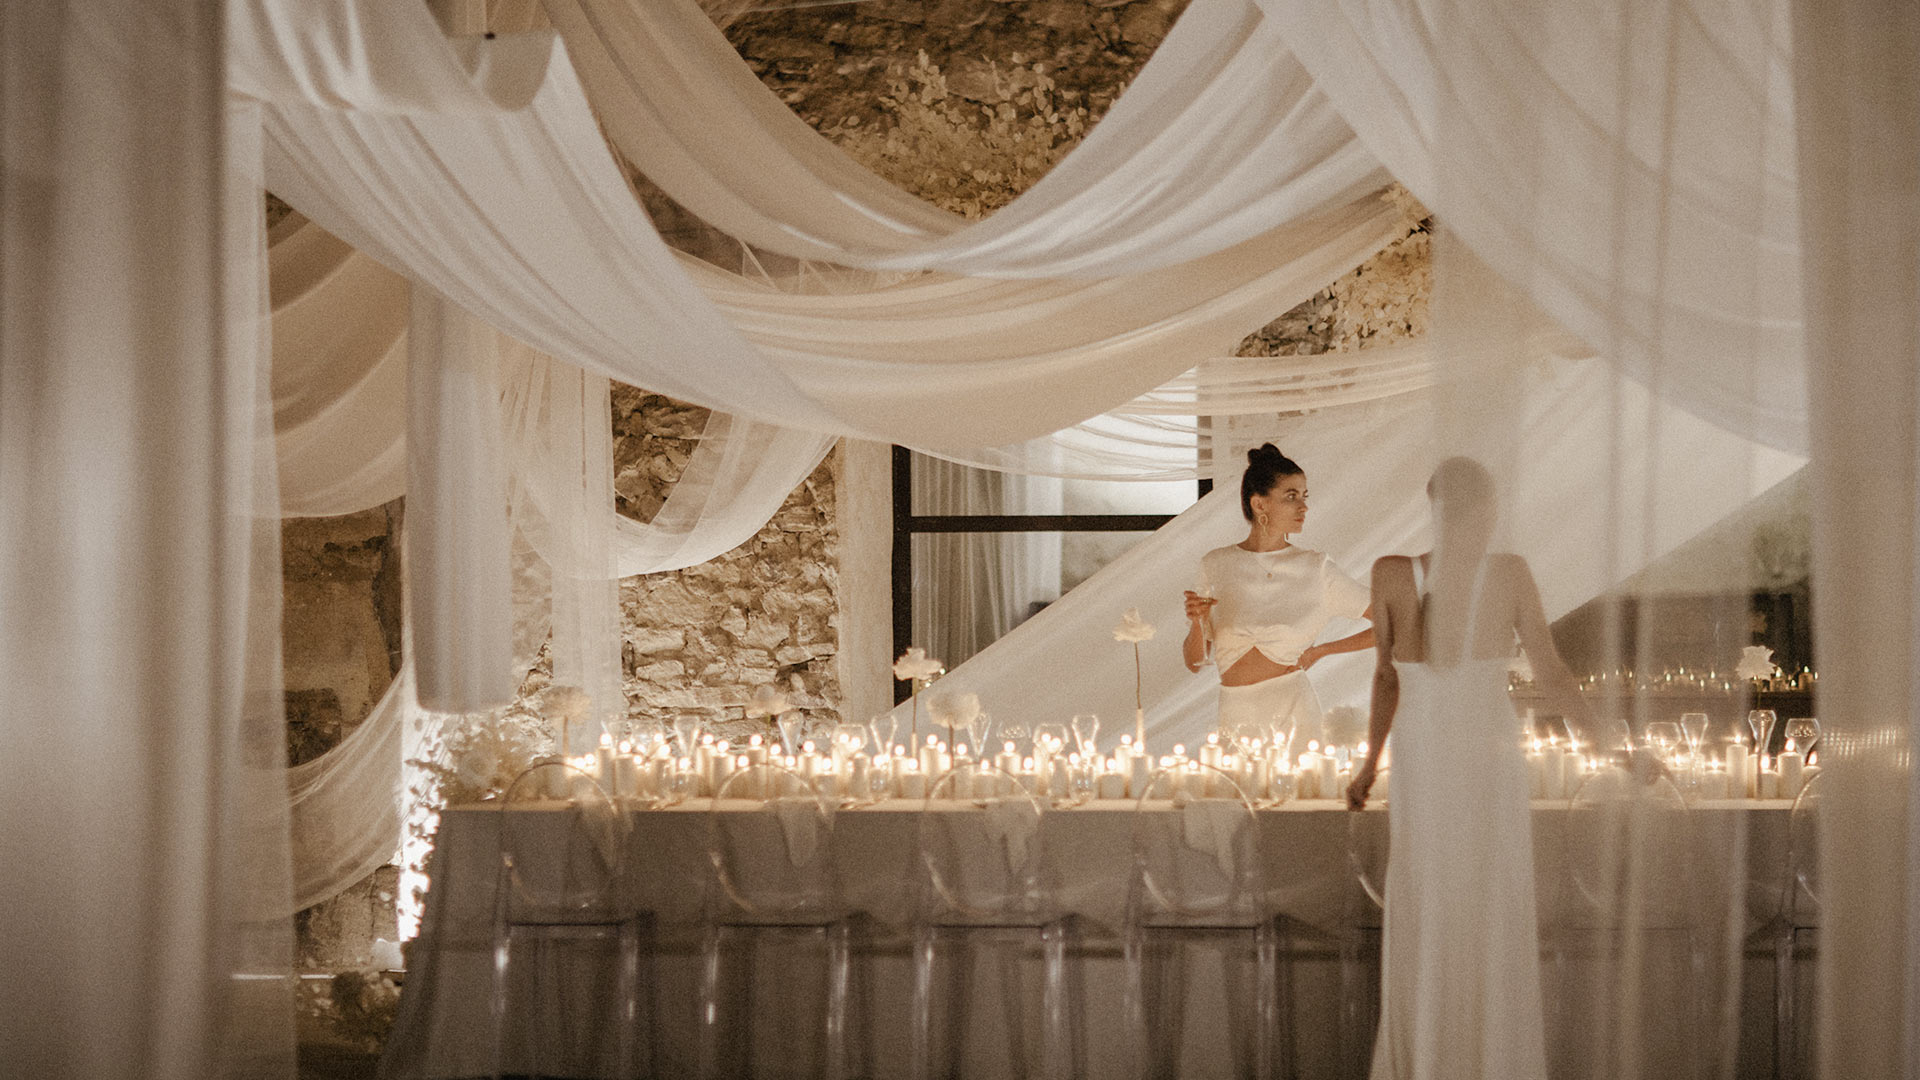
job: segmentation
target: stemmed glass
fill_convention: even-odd
[[[1028,739],[1029,735],[1027,727],[1023,724],[1016,722],[1001,724],[1000,736],[1004,741],[1016,743],[1016,752],[1020,743]]]
[[[969,740],[977,756],[984,759],[989,756],[987,749],[987,741],[991,727],[991,718],[985,710],[976,710],[965,725]]]
[[[1096,739],[1099,727],[1099,720],[1096,714],[1084,713],[1073,716],[1071,722],[1071,729],[1077,749],[1084,756],[1095,753],[1097,746]]]
[[[1674,748],[1682,742],[1682,725],[1669,721],[1657,721],[1646,724],[1646,739],[1656,748],[1660,761],[1671,765]]]
[[[868,726],[873,738],[876,758],[889,754],[898,729],[898,718],[891,712],[882,712],[871,717]]]
[[[1809,717],[1789,718],[1784,730],[1789,749],[1805,757],[1821,737],[1821,728],[1816,718]]]
[[[804,713],[797,709],[791,709],[779,715],[776,721],[786,755],[789,759],[797,754],[801,743],[806,718]]]
[[[1701,749],[1709,722],[1709,714],[1702,712],[1686,712],[1681,715],[1680,724],[1690,751],[1697,760],[1700,756]]]
[[[1769,754],[1772,733],[1778,718],[1773,709],[1754,709],[1748,713],[1748,723],[1755,739],[1755,753],[1759,756],[1765,756]]]
[[[689,758],[693,757],[693,749],[700,727],[700,719],[696,714],[680,713],[674,719],[673,728],[678,740],[678,756]]]

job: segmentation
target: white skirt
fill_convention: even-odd
[[[1306,672],[1297,671],[1245,686],[1220,686],[1218,729],[1224,737],[1230,736],[1239,726],[1252,724],[1265,734],[1271,722],[1291,720],[1294,729],[1293,746],[1303,749],[1309,740],[1325,741],[1321,706]]]

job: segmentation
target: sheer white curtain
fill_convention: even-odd
[[[913,542],[913,640],[950,666],[960,664],[1024,621],[1038,604],[1049,603],[1060,595],[1061,541],[1059,533],[921,533]],[[1060,513],[1062,501],[1058,480],[984,471],[916,454],[912,460],[913,513],[923,515],[1027,515]]]
[[[0,1046],[9,1067],[52,1078],[290,1076],[293,1072],[284,731],[280,706],[278,522],[253,517],[255,503],[270,504],[273,470],[250,451],[271,420],[266,386],[256,378],[265,332],[258,112],[227,103],[220,3],[117,7],[52,3],[0,8],[0,397],[0,779],[0,916],[11,929],[0,940]]]
[[[1915,660],[1916,504],[1920,496],[1920,452],[1915,435],[1920,409],[1920,217],[1920,86],[1913,58],[1920,49],[1920,14],[1910,4],[1793,4],[1811,412],[1814,455],[1815,615],[1820,632],[1821,710],[1832,777],[1822,845],[1825,887],[1820,962],[1820,1071],[1825,1076],[1911,1075],[1920,1064],[1920,954],[1914,943],[1920,862],[1920,801],[1914,789]]]

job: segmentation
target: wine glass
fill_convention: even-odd
[[[1686,712],[1681,715],[1680,724],[1690,750],[1695,757],[1699,757],[1709,723],[1709,715],[1704,712]]]
[[[1290,717],[1278,717],[1265,724],[1271,739],[1271,744],[1279,750],[1281,761],[1291,762],[1291,746],[1295,733],[1295,725]]]
[[[805,726],[805,715],[801,710],[793,709],[778,715],[777,724],[786,756],[791,759],[797,754]]]
[[[1096,739],[1099,727],[1099,720],[1096,714],[1083,713],[1074,715],[1071,721],[1071,730],[1078,750],[1083,756],[1093,754],[1097,746]]]
[[[965,726],[970,744],[974,747],[977,755],[983,758],[988,756],[987,741],[991,728],[991,718],[985,710],[976,710],[968,720]]]
[[[1755,740],[1755,754],[1761,756],[1766,756],[1769,752],[1772,733],[1778,717],[1773,709],[1754,709],[1748,713],[1748,722]]]
[[[868,726],[874,740],[874,752],[876,756],[888,754],[898,730],[898,718],[890,711],[876,714],[871,717]]]
[[[1821,728],[1816,718],[1809,717],[1789,718],[1784,730],[1789,749],[1805,757],[1820,738]]]
[[[1029,738],[1029,733],[1026,725],[1016,722],[1002,724],[1000,736],[1004,741],[1016,743],[1016,752],[1018,752],[1019,744]]]
[[[1655,747],[1661,762],[1671,762],[1674,749],[1682,740],[1682,725],[1671,721],[1657,721],[1646,724],[1646,740]]]
[[[680,756],[691,757],[700,726],[700,719],[697,715],[683,712],[676,715],[672,725],[678,741],[678,752]]]

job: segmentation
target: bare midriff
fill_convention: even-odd
[[[1252,648],[1221,675],[1221,685],[1226,686],[1248,686],[1302,670],[1297,664],[1283,664],[1273,661],[1257,648]]]

